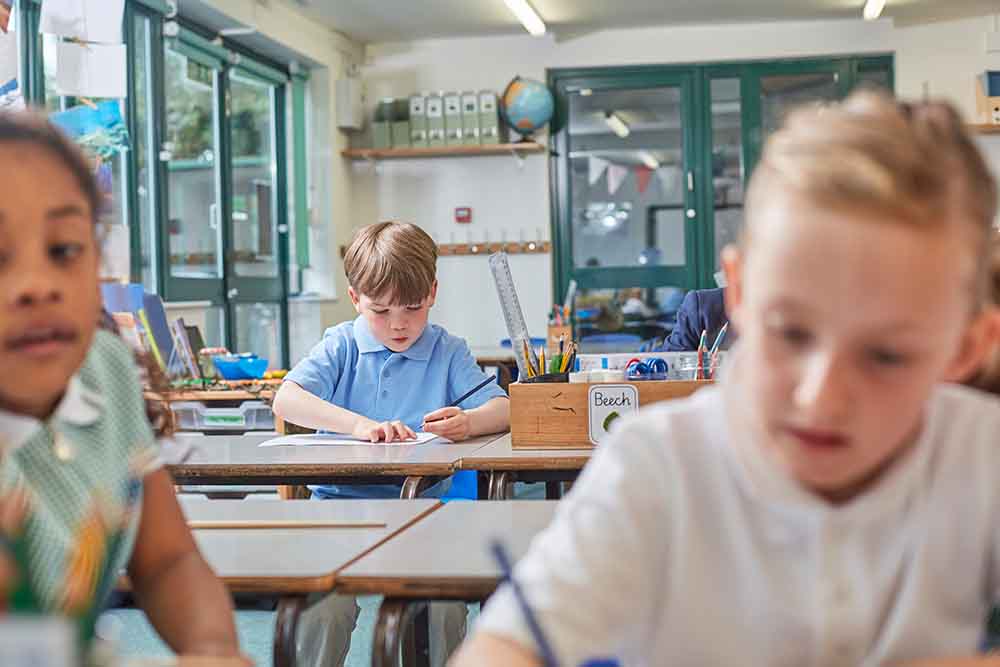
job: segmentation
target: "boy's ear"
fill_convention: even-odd
[[[435,279],[432,285],[429,301],[429,308],[435,305],[438,288],[438,281]]]
[[[359,296],[352,286],[348,286],[348,294],[351,301],[354,307],[359,314],[361,311],[359,303]]]
[[[724,290],[725,310],[730,322],[738,332],[740,328],[740,320],[742,315],[743,291],[744,287],[742,279],[744,258],[741,250],[735,245],[730,244],[724,247],[721,254],[721,262],[726,281],[726,286]]]
[[[974,376],[982,367],[991,354],[1000,344],[1000,309],[993,307],[986,310],[975,318],[968,326],[962,338],[959,349],[948,369],[944,379],[948,382],[965,382]]]

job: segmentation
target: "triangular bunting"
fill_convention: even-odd
[[[640,194],[645,193],[648,188],[653,173],[652,169],[644,165],[639,165],[635,167],[637,189]]]
[[[610,195],[614,195],[621,186],[628,173],[628,169],[626,167],[618,165],[610,164],[607,169],[608,177],[608,190]]]
[[[588,163],[589,171],[588,182],[592,187],[600,178],[609,165],[608,161],[595,157],[589,157]]]

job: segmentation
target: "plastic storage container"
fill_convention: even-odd
[[[206,432],[217,431],[236,431],[240,432],[262,430],[273,430],[275,426],[273,413],[269,405],[262,401],[246,401],[236,407],[211,407],[196,401],[170,403],[175,416],[178,430]]]

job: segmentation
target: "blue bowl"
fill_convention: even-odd
[[[268,360],[253,355],[239,357],[213,356],[213,362],[220,375],[227,380],[250,380],[263,378],[268,366]]]

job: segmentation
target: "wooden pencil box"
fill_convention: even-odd
[[[713,381],[644,381],[609,384],[587,383],[515,383],[510,385],[512,448],[517,449],[584,449],[593,447],[603,437],[614,420],[635,411],[640,407],[661,401],[685,397]]]

